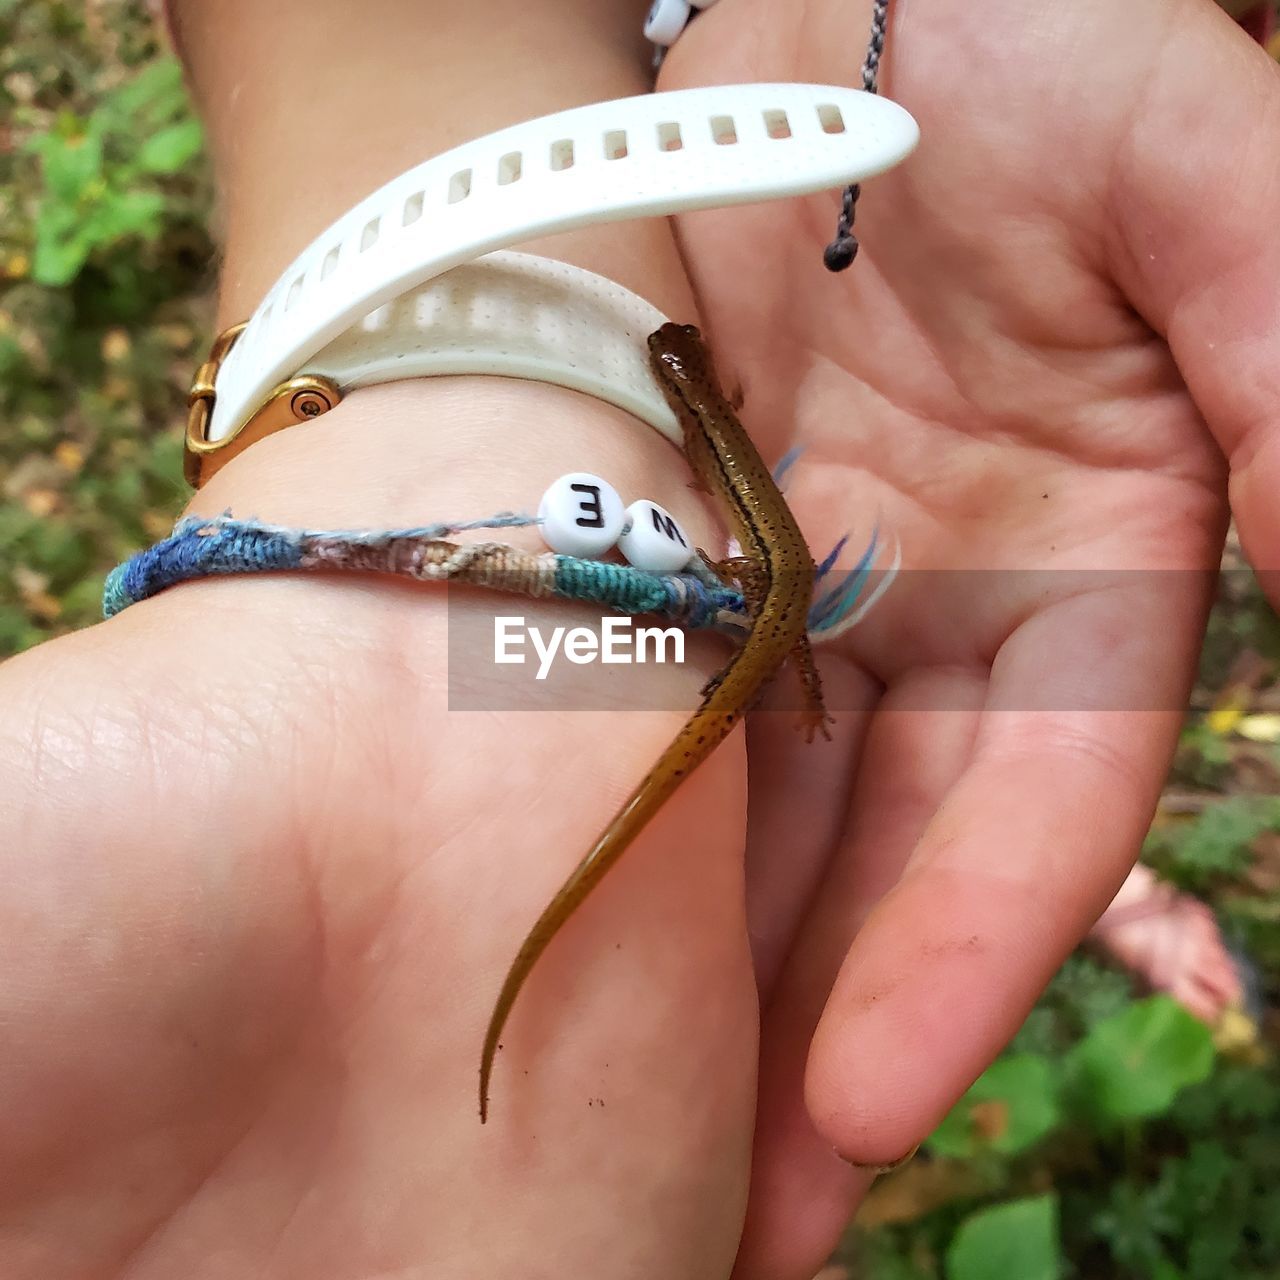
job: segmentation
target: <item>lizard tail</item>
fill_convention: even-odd
[[[663,757],[642,781],[531,928],[508,971],[486,1030],[479,1075],[479,1108],[481,1123],[487,1122],[490,1083],[500,1040],[513,1006],[530,973],[558,931],[692,771],[706,759],[736,724],[741,715],[736,707],[720,705],[723,697],[717,690],[687,723]]]
[[[583,858],[530,930],[509,969],[489,1021],[482,1054],[479,1082],[479,1105],[481,1124],[487,1121],[489,1091],[493,1068],[501,1037],[513,1006],[527,978],[562,925],[614,865],[651,814],[656,811],[675,789],[674,785],[646,791],[646,778],[593,847]]]

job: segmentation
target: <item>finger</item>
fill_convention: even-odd
[[[1231,465],[1231,498],[1246,553],[1261,573],[1272,603],[1280,604],[1280,435],[1275,416],[1280,393],[1280,192],[1273,152],[1280,129],[1280,79],[1270,58],[1210,6],[1183,6],[1168,32],[1166,53],[1145,91],[1125,144],[1112,165],[1111,214],[1113,272],[1149,322],[1165,337],[1191,393]]]
[[[880,695],[880,685],[842,655],[819,653],[826,704],[833,716],[830,740],[805,744],[797,731],[795,714],[780,712],[757,715],[748,722],[749,795],[746,857],[748,930],[762,1003],[767,1004],[799,921],[839,840],[872,707]]]
[[[851,802],[845,840],[817,887],[763,1019],[761,1077],[749,1207],[734,1280],[799,1280],[813,1274],[829,1254],[874,1173],[853,1169],[833,1152],[832,1143],[815,1129],[804,1103],[804,1074],[811,1039],[836,975],[862,920],[898,875],[939,802],[961,772],[970,752],[987,673],[937,670],[915,672],[886,693],[871,722]],[[920,707],[950,708],[929,713]]]
[[[842,968],[814,1039],[806,1082],[808,1105],[818,1130],[850,1161],[891,1164],[924,1138],[1011,1036],[1054,971],[1114,895],[1134,858],[1155,804],[1180,721],[1179,708],[1190,680],[1202,607],[1191,575],[1155,575],[1145,586],[1096,591],[1063,600],[1025,622],[1001,649],[971,762],[930,822],[899,883],[867,920]]]

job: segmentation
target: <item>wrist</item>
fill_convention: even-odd
[[[440,377],[391,383],[360,389],[316,421],[291,427],[253,445],[226,465],[189,503],[188,514],[211,515],[225,510],[288,526],[388,529],[451,519],[474,519],[501,511],[534,512],[547,485],[566,472],[583,470],[602,475],[629,501],[646,496],[668,508],[701,545],[715,547],[717,535],[708,507],[688,485],[687,467],[676,449],[659,433],[618,408],[558,386],[502,377]],[[502,537],[533,546],[541,545],[536,529],[513,529]]]
[[[220,288],[219,328],[246,318],[293,256],[345,210],[397,174],[472,137],[572,106],[647,92],[652,86],[648,49],[637,28],[644,9],[632,0],[570,0],[551,15],[517,0],[490,0],[470,5],[380,3],[336,43],[333,32],[353,27],[349,7],[334,0],[212,6],[175,0],[172,11],[176,36],[208,130],[222,197],[224,268]],[[651,219],[622,226],[593,227],[522,246],[604,274],[643,295],[668,314],[692,315],[690,296],[668,221]]]

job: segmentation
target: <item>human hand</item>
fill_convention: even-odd
[[[1260,571],[1280,560],[1280,436],[1269,429],[1277,388],[1280,191],[1267,153],[1280,129],[1277,69],[1209,3],[1045,6],[1026,0],[894,7],[883,88],[918,117],[923,143],[901,169],[866,185],[857,216],[862,255],[848,275],[829,277],[819,260],[835,223],[831,198],[683,216],[677,230],[721,366],[746,389],[744,419],[768,457],[804,445],[789,496],[817,551],[877,520],[900,539],[907,571],[866,621],[821,660],[840,722],[833,747],[792,750],[763,722],[753,736],[749,912],[765,1011],[753,1189],[737,1280],[799,1280],[820,1265],[872,1176],[845,1163],[890,1164],[918,1144],[1015,1030],[1048,978],[1115,892],[1135,856],[1170,758],[1199,643],[1230,499],[1246,547]],[[870,24],[834,0],[800,6],[733,0],[695,21],[665,62],[660,88],[739,80],[851,81]]]
[[[494,673],[451,665],[444,636],[469,611],[467,592],[329,575],[192,582],[0,667],[0,1273],[8,1280],[398,1279],[469,1280],[492,1272],[703,1279],[727,1273],[739,1238],[754,1114],[755,995],[742,925],[743,749],[735,738],[663,812],[538,965],[503,1038],[487,1127],[476,1116],[477,1064],[489,1011],[525,928],[672,736],[723,648],[700,652],[697,671],[645,669],[648,714],[450,710],[448,694]],[[633,0],[562,0],[553,13],[522,0],[462,4],[370,0],[354,22],[346,0],[169,4],[218,172],[222,245],[219,324],[245,318],[298,250],[357,199],[430,154],[531,115],[644,90],[650,81]],[[660,497],[707,546],[713,527],[670,444],[620,411],[566,391],[504,379],[434,379],[358,391],[320,420],[252,445],[194,498],[192,508],[314,528],[385,528],[531,506],[554,476],[583,468],[609,477],[625,494]],[[687,286],[666,222],[653,220],[561,236],[547,251],[628,283],[671,315],[692,318]],[[518,600],[512,609],[545,626],[571,622],[572,607]]]
[[[742,1218],[753,1109],[755,1004],[742,930],[740,806],[712,809],[707,794],[741,799],[742,751],[729,749],[705,769],[708,791],[680,796],[563,934],[522,997],[505,1037],[487,1127],[476,1116],[477,1067],[485,1023],[507,965],[532,917],[677,726],[704,672],[644,669],[642,686],[670,709],[629,716],[548,706],[536,715],[502,699],[489,711],[451,711],[449,696],[480,689],[495,672],[447,635],[493,598],[370,576],[273,576],[191,582],[0,666],[0,1267],[4,1280],[230,1280],[356,1280],[391,1275],[461,1280],[536,1263],[550,1274],[706,1276],[728,1271]],[[519,506],[552,476],[587,465],[636,493],[660,493],[670,480],[672,447],[622,413],[570,392],[504,379],[435,379],[359,391],[315,425],[253,445],[192,500],[203,515],[229,507],[299,527],[380,528]],[[513,598],[499,610],[562,626],[575,610]],[[686,526],[706,539],[710,527],[687,490]]]

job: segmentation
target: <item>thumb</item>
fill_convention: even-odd
[[[1116,153],[1112,191],[1113,272],[1135,305],[1166,340],[1193,399],[1229,463],[1231,504],[1245,550],[1274,605],[1280,605],[1280,390],[1280,171],[1274,156],[1280,137],[1280,68],[1212,4],[1172,5],[1166,45],[1123,147]]]

